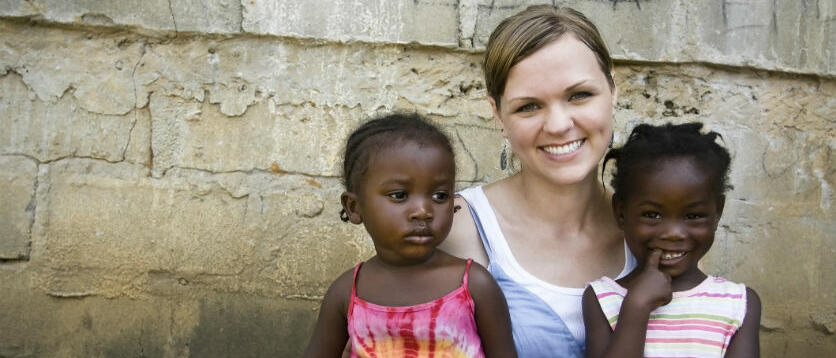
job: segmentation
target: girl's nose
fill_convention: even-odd
[[[686,238],[685,224],[677,220],[669,220],[663,227],[663,231],[661,237],[662,239],[673,240],[681,240]]]
[[[428,220],[433,218],[432,210],[430,200],[417,199],[415,204],[411,211],[410,218],[412,220]]]
[[[561,133],[566,131],[573,127],[574,123],[573,122],[572,116],[569,110],[566,106],[556,104],[549,106],[549,109],[546,113],[547,118],[545,118],[544,131],[550,133]]]

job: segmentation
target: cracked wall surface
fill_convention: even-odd
[[[614,57],[625,60],[740,65],[790,72],[836,75],[836,4],[831,0],[778,1],[766,0],[668,0],[391,0],[387,1],[269,0],[183,0],[119,1],[104,2],[87,0],[7,0],[0,3],[0,16],[29,19],[72,25],[89,25],[116,28],[131,28],[146,32],[184,32],[233,35],[248,34],[306,38],[340,42],[409,43],[457,48],[484,48],[490,33],[500,20],[532,4],[549,4],[574,7],[588,15],[600,28]]]
[[[538,1],[240,1],[100,1],[0,0],[0,286],[0,357],[85,356],[206,357],[247,356],[299,357],[313,327],[324,290],[337,275],[375,252],[362,227],[339,222],[340,154],[347,133],[370,116],[394,110],[417,111],[437,122],[453,141],[460,188],[497,179],[500,136],[492,121],[480,69],[481,53],[490,31],[502,18]],[[636,123],[699,120],[722,133],[733,156],[730,193],[714,246],[702,264],[707,271],[749,284],[759,292],[764,308],[761,335],[763,356],[832,356],[836,351],[836,212],[833,193],[836,182],[836,6],[830,1],[656,1],[560,0],[587,13],[599,26],[617,60],[614,74],[619,93],[615,118],[617,143]]]

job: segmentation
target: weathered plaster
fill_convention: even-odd
[[[481,49],[495,23],[524,6],[518,1],[409,1],[336,3],[278,1],[179,1],[113,2],[32,0],[0,2],[0,180],[0,281],[6,294],[0,296],[0,356],[147,356],[151,357],[228,356],[236,345],[244,355],[298,356],[306,344],[322,295],[334,277],[374,253],[363,227],[339,222],[340,157],[346,134],[369,116],[394,110],[417,111],[437,122],[454,142],[459,187],[498,180],[499,133],[493,123],[481,76]],[[622,141],[634,123],[700,120],[721,133],[734,158],[726,209],[715,245],[703,264],[707,271],[746,283],[758,291],[765,307],[761,327],[763,356],[827,356],[836,351],[834,332],[836,253],[833,189],[836,184],[836,81],[834,75],[833,5],[825,1],[779,2],[714,1],[703,7],[687,1],[583,1],[563,2],[587,12],[600,26],[618,60],[615,73],[619,94],[615,118],[617,143]]]

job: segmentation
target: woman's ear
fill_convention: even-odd
[[[612,209],[615,220],[616,219],[618,227],[623,230],[624,221],[623,208],[623,202],[618,194],[613,194],[611,200]]]
[[[349,221],[354,224],[362,224],[362,215],[358,210],[359,206],[356,194],[351,192],[343,192],[341,195],[341,202],[342,206],[345,211]]]
[[[506,138],[506,135],[504,131],[504,125],[502,121],[501,117],[499,113],[499,108],[494,98],[489,96],[489,101],[492,109],[492,113],[495,121],[496,121],[498,127],[501,131],[502,136]]]

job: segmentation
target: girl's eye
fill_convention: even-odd
[[[661,219],[661,215],[657,212],[647,211],[649,212],[645,212],[641,213],[641,215],[642,217],[656,220]]]
[[[395,201],[401,201],[406,200],[407,196],[406,192],[402,191],[394,191],[396,192],[391,192],[386,195]]]
[[[569,101],[576,101],[585,99],[592,96],[591,92],[582,91],[573,94],[570,96]]]
[[[520,106],[522,107],[517,108],[516,112],[531,112],[535,111],[540,108],[537,104],[533,103],[529,103],[527,104]]]
[[[686,219],[691,220],[697,220],[707,217],[703,214],[697,213],[686,214]]]
[[[439,202],[443,202],[447,201],[450,197],[450,194],[446,192],[435,192],[437,193],[433,193],[432,197],[434,201]]]

